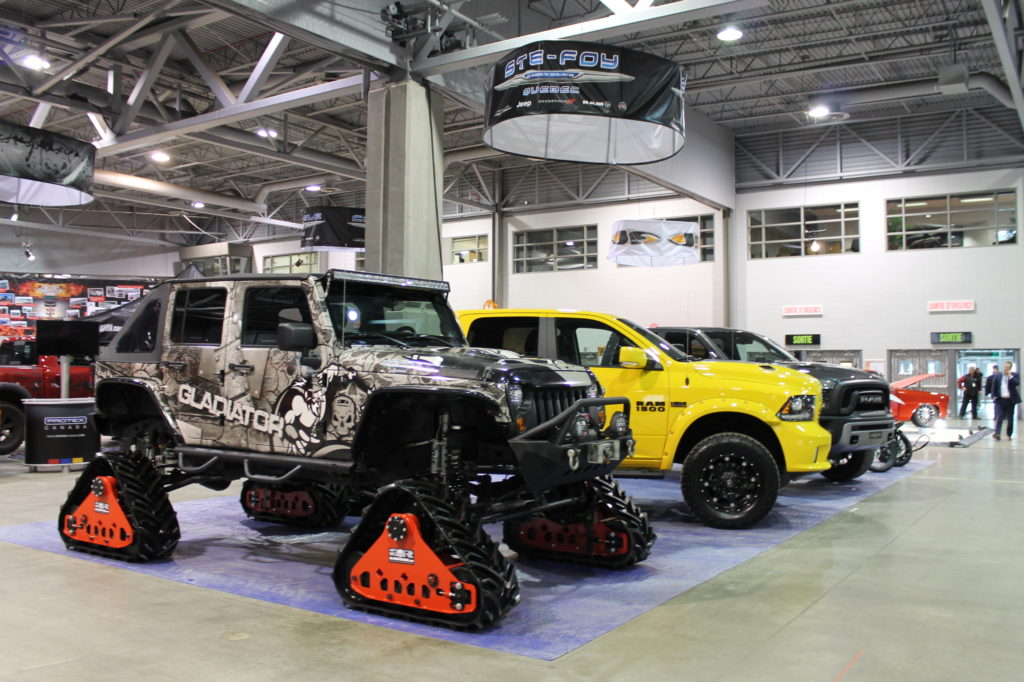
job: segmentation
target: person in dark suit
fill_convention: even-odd
[[[993,364],[991,367],[991,371],[989,375],[985,377],[985,396],[991,398],[992,381],[999,375],[999,370],[998,365]]]
[[[972,365],[970,365],[966,374],[959,378],[958,382],[958,386],[963,392],[963,396],[959,412],[959,416],[962,420],[965,416],[968,405],[970,405],[973,420],[978,418],[978,407],[979,395],[981,391],[984,378],[979,369]]]
[[[1007,426],[1006,431],[1007,439],[1012,438],[1014,423],[1014,412],[1016,405],[1022,401],[1019,392],[1020,378],[1018,374],[1012,371],[1013,363],[1008,361],[1004,365],[1002,373],[990,377],[991,383],[991,389],[990,393],[993,399],[995,410],[995,429],[994,438],[999,441],[1002,423],[1005,419]]]

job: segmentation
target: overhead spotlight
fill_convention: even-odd
[[[43,70],[50,67],[50,62],[43,57],[35,53],[31,53],[23,58],[20,62],[27,68],[37,71]]]
[[[193,208],[197,209],[201,209],[205,207],[205,203],[201,201],[193,201],[191,205]]]
[[[159,150],[151,153],[149,157],[151,160],[157,163],[167,163],[170,159],[170,155],[163,151]]]
[[[33,261],[37,258],[32,251],[30,242],[23,242],[22,246],[24,250],[24,254],[25,258],[29,261]]]
[[[17,209],[15,209],[10,218],[11,221],[17,221],[19,218],[19,213]]]
[[[821,248],[821,244],[817,240],[813,240],[809,247],[812,252],[816,253],[820,252]]]
[[[720,30],[717,34],[717,38],[721,41],[726,42],[732,42],[738,40],[743,36],[743,32],[735,25],[728,25]]]
[[[815,119],[820,119],[828,117],[832,111],[827,104],[819,103],[810,107],[807,112],[808,116]]]
[[[257,131],[257,135],[263,138],[278,138],[278,133],[275,129],[260,128]]]
[[[316,184],[307,185],[304,189],[308,192],[318,192],[322,190],[322,185]]]

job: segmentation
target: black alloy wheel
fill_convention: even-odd
[[[756,523],[769,513],[775,503],[780,485],[780,476],[775,460],[764,445],[752,437],[737,433],[721,433],[705,438],[696,445],[683,462],[681,485],[683,497],[691,511],[706,525],[717,528],[732,529],[746,528]]]

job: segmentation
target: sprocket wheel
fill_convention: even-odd
[[[560,489],[566,497],[575,496],[582,502],[570,506],[568,512],[556,509],[553,513],[537,515],[525,520],[515,519],[505,521],[503,525],[504,541],[521,556],[584,564],[614,569],[627,568],[647,558],[656,538],[646,515],[618,485],[609,474]]]
[[[519,600],[519,587],[514,568],[483,529],[480,521],[445,500],[443,487],[436,482],[427,480],[404,480],[392,484],[380,490],[375,500],[366,510],[361,521],[340,553],[333,574],[335,585],[344,602],[350,607],[458,629],[480,629],[502,618]],[[353,574],[353,568],[382,534],[391,515],[398,513],[414,514],[418,519],[422,535],[435,555],[449,558],[452,562],[452,571],[465,583],[475,586],[478,602],[473,610],[455,614],[444,613],[366,598],[353,588],[353,581],[359,578]]]
[[[131,562],[143,562],[167,557],[172,553],[180,538],[180,531],[175,513],[163,486],[160,474],[145,455],[138,453],[107,452],[87,465],[79,477],[60,510],[58,529],[65,545],[70,549]],[[113,476],[118,486],[116,500],[130,525],[133,536],[131,544],[122,548],[112,548],[83,539],[79,531],[72,533],[74,522],[69,520],[94,488],[94,480],[101,476]]]

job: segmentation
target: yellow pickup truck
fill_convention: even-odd
[[[459,321],[472,346],[509,349],[527,356],[554,358],[590,367],[609,396],[626,396],[632,404],[631,425],[636,442],[635,456],[623,461],[620,468],[665,470],[681,462],[681,494],[692,512],[707,525],[722,528],[744,528],[759,522],[774,506],[779,487],[793,475],[830,469],[831,435],[817,423],[823,396],[820,382],[803,373],[776,365],[722,361],[704,362],[696,360],[636,323],[604,313],[539,309],[491,309],[458,312]]]

